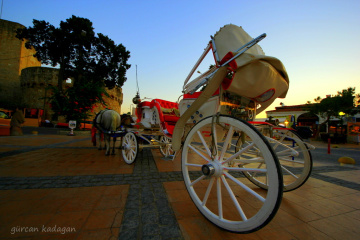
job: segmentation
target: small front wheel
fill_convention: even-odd
[[[160,146],[160,150],[161,154],[165,157],[170,157],[168,156],[174,155],[174,151],[172,150],[171,139],[165,136],[161,136],[160,139],[160,141],[162,145]]]
[[[138,148],[138,144],[137,139],[135,134],[131,132],[127,132],[123,137],[122,144],[122,156],[124,160],[127,164],[132,164],[135,160],[137,156]]]

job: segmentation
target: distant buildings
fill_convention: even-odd
[[[320,132],[326,132],[326,129],[319,129],[320,124],[327,120],[320,116],[313,114],[309,112],[311,104],[294,105],[290,106],[286,106],[282,104],[282,106],[276,107],[275,106],[275,110],[266,111],[267,118],[272,118],[272,120],[287,127],[302,126],[310,127],[314,132],[320,130]],[[347,135],[347,142],[360,142],[360,114],[345,118],[341,120],[337,118],[330,118],[329,134],[343,135]]]

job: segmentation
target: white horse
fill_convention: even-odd
[[[93,129],[95,128],[100,132],[99,137],[99,150],[103,149],[101,146],[101,133],[105,134],[104,135],[105,143],[106,150],[105,155],[109,155],[110,153],[110,138],[112,134],[113,134],[120,128],[121,124],[121,118],[119,113],[113,110],[106,110],[108,109],[100,111],[97,115],[96,115],[94,120],[93,121]],[[116,154],[115,153],[115,147],[116,137],[113,137],[113,144],[112,155]],[[95,147],[96,145],[96,139],[93,134],[93,141]],[[94,135],[94,130],[93,133]]]

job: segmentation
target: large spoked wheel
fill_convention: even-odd
[[[160,146],[160,151],[163,156],[166,157],[173,155],[174,155],[174,151],[172,149],[171,143],[171,139],[165,136],[161,136],[160,138],[160,142],[164,144]]]
[[[304,184],[310,176],[312,169],[312,157],[309,149],[298,134],[293,131],[286,129],[277,129],[273,131],[273,138],[268,138],[269,142],[276,154],[280,162],[283,176],[283,184],[284,182],[283,190],[285,192],[294,190],[298,188]],[[245,176],[252,182],[258,186],[262,188],[267,189],[267,183],[262,180],[263,179],[257,177],[256,173],[252,173],[244,172]],[[264,167],[259,164],[258,168]]]
[[[122,144],[122,156],[124,160],[127,164],[132,164],[135,160],[137,155],[138,149],[138,144],[137,139],[135,134],[131,132],[127,132],[123,137]]]
[[[190,130],[184,142],[182,153],[182,172],[187,189],[193,201],[201,213],[210,221],[219,227],[231,232],[246,233],[255,231],[265,226],[275,215],[280,205],[282,197],[282,177],[279,163],[275,154],[266,139],[252,126],[244,121],[227,116],[220,116],[215,118],[211,117],[203,119]],[[268,191],[255,187],[240,173],[245,172],[257,173],[268,181]],[[236,142],[239,135],[246,141],[234,151]],[[261,169],[252,167],[261,163],[267,167]],[[248,167],[242,167],[245,163]]]

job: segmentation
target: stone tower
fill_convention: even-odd
[[[17,99],[22,99],[21,95],[20,80],[21,70],[28,67],[41,66],[41,63],[34,57],[35,51],[34,49],[26,49],[24,42],[20,40],[15,37],[16,33],[14,32],[19,28],[23,28],[24,26],[18,23],[0,19],[0,103],[6,102],[13,101]]]

